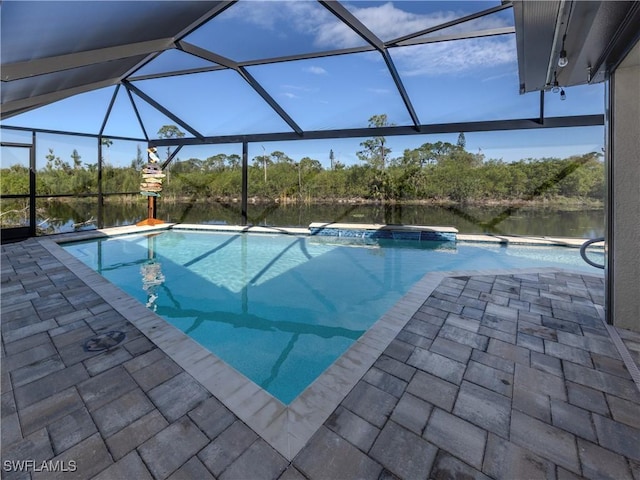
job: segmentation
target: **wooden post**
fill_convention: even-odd
[[[148,199],[148,218],[136,224],[138,226],[151,226],[165,223],[165,222],[156,218],[156,203],[157,197],[149,196]]]
[[[148,218],[156,218],[155,209],[155,198],[157,197],[148,197]]]
[[[164,221],[156,219],[156,202],[157,198],[156,193],[159,192],[158,187],[161,191],[161,186],[157,187],[161,183],[164,176],[158,166],[158,158],[155,154],[155,148],[148,148],[148,163],[143,170],[143,175],[148,173],[146,178],[144,175],[141,184],[141,193],[148,195],[147,219],[137,223],[136,226],[151,226],[164,223]],[[153,180],[147,180],[148,176],[153,178]],[[154,182],[151,185],[146,182]],[[155,189],[153,188],[155,184]]]

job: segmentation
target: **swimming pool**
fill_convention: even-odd
[[[539,267],[547,266],[578,269],[600,274],[581,261],[578,250],[558,247],[507,247],[497,245],[403,241],[393,240],[363,241],[275,234],[219,233],[174,230],[146,235],[131,235],[64,244],[63,248],[137,299],[284,403],[290,403],[429,271]]]

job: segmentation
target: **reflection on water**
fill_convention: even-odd
[[[543,207],[511,208],[495,207],[411,205],[395,204],[366,205],[341,203],[317,205],[299,204],[285,205],[273,204],[249,204],[248,209],[249,224],[260,225],[307,227],[312,222],[338,222],[452,226],[462,233],[487,233],[498,234],[591,238],[604,236],[604,209],[566,210]],[[158,204],[158,217],[168,222],[203,224],[242,224],[240,205],[236,203],[226,204],[215,202],[180,203],[160,200]],[[73,226],[96,217],[97,199],[70,199],[64,201],[38,202],[40,220],[49,219],[50,233],[73,230]],[[135,224],[146,216],[146,204],[134,198],[128,204],[110,197],[105,200],[104,212],[104,226],[115,226]]]
[[[147,300],[145,305],[153,311],[157,311],[156,301],[158,298],[158,288],[164,283],[165,279],[161,269],[161,264],[156,258],[155,247],[156,235],[149,235],[147,238],[147,254],[148,260],[140,268],[140,272],[142,276],[142,288],[147,294]]]

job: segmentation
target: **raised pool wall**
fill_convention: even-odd
[[[415,226],[401,225],[369,224],[325,223],[312,223],[309,227],[309,235],[314,236],[333,236],[349,238],[378,239],[404,240],[425,241],[437,241],[441,242],[445,241],[456,242],[457,238],[458,230],[452,227]]]

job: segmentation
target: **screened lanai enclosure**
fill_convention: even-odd
[[[461,232],[590,238],[605,236],[607,169],[611,163],[610,76],[637,41],[639,14],[638,2],[580,1],[192,1],[28,2],[7,0],[1,5],[2,117],[2,239],[133,224],[151,215],[170,222],[307,226],[312,222],[388,223],[454,226]],[[141,173],[153,153],[163,173],[161,193],[141,195]]]

